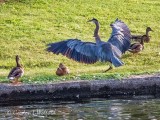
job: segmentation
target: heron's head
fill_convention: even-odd
[[[90,22],[97,23],[98,21],[98,20],[94,18],[90,20],[87,21]]]
[[[147,27],[146,31],[154,31],[149,27]]]

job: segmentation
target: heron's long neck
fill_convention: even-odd
[[[17,67],[21,67],[21,66],[18,59],[16,59],[16,61]]]
[[[94,31],[94,35],[96,42],[97,43],[101,41],[101,40],[98,34],[99,30],[99,23],[97,22],[95,22],[96,27]]]

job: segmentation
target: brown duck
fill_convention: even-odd
[[[12,68],[8,76],[8,78],[13,84],[17,84],[20,83],[19,80],[19,78],[23,76],[24,72],[24,70],[22,66],[19,62],[19,57],[20,56],[16,55],[16,67]]]
[[[69,74],[69,70],[64,64],[60,63],[58,69],[57,67],[56,75],[61,76],[68,74]]]
[[[144,39],[143,37],[144,42],[148,42],[146,43],[150,42],[150,38],[149,33],[150,31],[154,31],[149,27],[146,28],[146,33]],[[140,42],[143,35],[132,35],[132,40],[139,41]]]
[[[141,37],[141,41],[136,43],[131,44],[129,49],[128,50],[129,52],[134,53],[138,53],[144,49],[144,40],[146,37],[146,35],[144,35]]]

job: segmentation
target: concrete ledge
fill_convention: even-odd
[[[28,84],[23,84],[18,86],[14,86],[9,84],[0,84],[0,105],[15,104],[19,104],[28,102],[43,101],[76,101],[93,98],[109,98],[107,99],[114,98],[130,98],[138,96],[145,96],[145,95],[154,97],[155,98],[160,98],[160,77],[159,75],[157,76],[146,77],[138,78],[132,78],[120,80],[100,80],[71,82],[59,83],[51,84],[35,85],[37,84],[32,85]]]

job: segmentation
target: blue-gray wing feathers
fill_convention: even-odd
[[[120,20],[117,19],[114,23],[111,24],[112,29],[112,33],[110,38],[109,38],[108,42],[106,42],[100,41],[102,42],[98,44],[90,42],[84,42],[80,40],[76,39],[70,39],[63,41],[58,42],[49,44],[48,45],[47,51],[52,52],[55,54],[61,54],[76,61],[89,64],[96,63],[94,62],[100,61],[104,62],[108,61],[110,62],[116,67],[123,65],[123,63],[120,59],[123,53],[129,49],[131,36],[130,31],[126,24]]]
[[[67,40],[55,43],[52,43],[48,45],[47,51],[52,52],[55,54],[60,54],[60,53],[65,56],[79,62],[91,64],[92,63],[98,62],[96,61],[98,60],[95,52],[96,51],[96,47],[97,47],[95,43],[87,42],[82,42],[81,40],[75,39],[69,39]]]
[[[116,21],[110,25],[112,28],[112,33],[110,39],[107,41],[109,42],[113,45],[115,46],[123,53],[129,49],[131,42],[130,43],[131,36],[130,31],[126,24],[120,20],[116,19]]]

